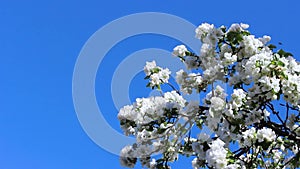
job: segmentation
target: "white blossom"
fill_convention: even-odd
[[[146,62],[146,64],[144,68],[144,71],[146,75],[150,80],[149,85],[150,87],[154,87],[164,83],[168,83],[169,78],[171,73],[171,71],[167,68],[164,69],[158,66],[156,66],[156,62],[154,61],[150,62]]]
[[[135,153],[132,147],[133,146],[127,146],[123,148],[120,153],[120,161],[121,165],[125,167],[134,168],[136,160],[134,159],[136,158],[134,153]]]
[[[211,104],[211,108],[215,111],[222,111],[224,108],[225,103],[224,100],[218,97],[212,97],[210,100]]]
[[[194,88],[196,92],[199,93],[199,86],[202,85],[203,81],[203,79],[200,73],[192,73],[188,74],[183,70],[182,69],[177,72],[176,73],[176,81],[180,86],[180,90],[186,94],[192,94],[193,90]]]
[[[207,161],[209,166],[214,167],[217,169],[221,169],[226,167],[227,163],[226,156],[227,152],[224,148],[225,143],[222,140],[218,139],[211,142],[210,148],[206,153],[206,159]]]
[[[268,43],[271,39],[271,37],[266,35],[265,34],[262,38],[258,38],[264,45]]]
[[[192,165],[193,169],[199,169],[200,167],[199,163],[199,159],[198,158],[194,158],[192,161]]]
[[[242,135],[243,139],[243,143],[240,143],[241,148],[242,147],[246,146],[250,146],[256,142],[256,133],[255,128],[251,128],[241,133],[244,135]]]
[[[222,62],[223,65],[226,66],[230,65],[237,61],[237,56],[232,54],[233,53],[229,53],[228,52],[224,53],[224,58]]]
[[[240,32],[244,30],[249,28],[249,25],[244,23],[236,24],[237,23],[233,24],[232,24],[228,30],[228,32]]]
[[[276,136],[275,132],[272,129],[264,127],[264,128],[261,129],[257,131],[257,136],[258,142],[261,142],[266,141],[271,142],[275,140]]]
[[[181,57],[186,56],[186,52],[188,52],[187,48],[185,48],[187,47],[183,45],[180,45],[176,46],[173,50],[173,55],[176,56],[180,56]]]
[[[153,70],[156,66],[156,62],[154,61],[150,62],[146,62],[146,66],[144,67],[144,71],[147,76],[151,75],[151,70]]]
[[[214,29],[214,25],[212,24],[204,23],[200,25],[200,27],[199,25],[195,31],[196,32],[196,36],[198,39],[202,39],[206,37],[208,33],[209,34]]]
[[[241,45],[244,47],[243,50],[245,53],[243,53],[247,56],[251,56],[259,53],[259,47],[263,47],[263,43],[259,40],[254,37],[253,35],[248,35],[250,36],[244,36],[243,43]]]
[[[157,164],[156,160],[154,159],[152,159],[150,163],[150,169],[155,169]]]
[[[231,94],[232,101],[232,105],[233,109],[236,109],[242,106],[243,105],[243,101],[246,97],[246,93],[241,89],[234,89],[233,92],[232,96]]]
[[[227,169],[241,169],[241,166],[237,164],[231,164],[229,165],[228,165],[224,168]]]

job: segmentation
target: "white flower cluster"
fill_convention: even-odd
[[[156,66],[156,62],[154,61],[150,62],[146,62],[146,66],[144,67],[144,71],[147,77],[148,78],[150,79],[149,86],[150,87],[157,87],[161,84],[166,83],[168,83],[169,78],[171,73],[169,69],[168,68],[164,69],[160,68],[161,67]]]
[[[272,129],[264,127],[264,128],[261,129],[257,131],[257,134],[258,142],[262,142],[264,141],[271,142],[275,141],[276,136],[274,131],[272,131]]]
[[[122,166],[126,166],[127,167],[132,168],[134,167],[136,162],[136,158],[133,158],[134,154],[134,150],[133,152],[132,146],[127,146],[123,148],[120,153],[120,162]]]
[[[194,88],[198,93],[200,92],[199,89],[200,89],[202,84],[203,84],[203,80],[201,75],[199,74],[201,73],[192,73],[186,74],[188,73],[183,70],[182,69],[177,72],[176,73],[176,82],[180,85],[180,89],[183,93],[187,94],[191,94]]]
[[[176,46],[173,50],[173,55],[178,56],[188,69],[192,69],[190,74],[182,69],[176,72],[176,81],[180,87],[178,91],[170,84],[174,91],[166,92],[160,96],[145,98],[138,98],[135,103],[123,107],[118,115],[122,128],[126,135],[133,135],[136,139],[136,143],[121,150],[121,165],[133,168],[138,159],[144,167],[155,169],[167,169],[168,163],[176,161],[181,155],[195,157],[191,164],[194,169],[205,168],[243,169],[250,168],[295,168],[300,167],[299,156],[300,144],[300,65],[290,54],[282,49],[275,51],[276,46],[268,44],[272,37],[264,36],[258,39],[248,31],[249,25],[245,24],[232,24],[228,29],[224,26],[217,28],[213,24],[203,23],[195,30],[196,36],[202,43],[199,55],[192,53],[183,45]],[[149,81],[148,87],[160,89],[160,84],[167,83],[171,72],[167,69],[159,68],[153,60],[152,62],[146,62],[144,69],[146,77]],[[205,97],[202,102],[185,100],[179,93],[188,94],[195,93]],[[191,134],[196,126],[201,130],[205,125],[213,134],[200,133],[196,139]],[[217,80],[227,84],[227,91],[220,86],[216,84]],[[162,153],[161,159],[154,159],[154,153]]]
[[[232,102],[232,107],[233,109],[237,109],[241,107],[242,107],[243,103],[246,98],[246,93],[247,92],[243,91],[243,89],[234,89],[232,96],[231,94]]]
[[[206,153],[206,158],[208,165],[208,166],[213,167],[217,169],[222,169],[226,167],[227,163],[226,157],[227,153],[226,149],[223,147],[225,144],[222,140],[218,139],[211,142],[210,148]]]
[[[221,115],[225,107],[225,103],[226,93],[225,93],[223,88],[222,87],[218,85],[217,87],[216,85],[216,89],[207,94],[205,100],[204,98],[204,102],[211,108],[209,108],[207,116],[213,119],[210,120],[216,121],[214,122],[219,121],[222,116]],[[216,126],[210,129],[212,129],[216,127],[217,124],[208,124],[209,126],[213,125]]]
[[[213,24],[203,23],[195,30],[196,36],[196,38],[200,39],[203,43],[209,44],[215,46],[216,43],[219,37],[223,35],[223,32],[218,29],[215,28]]]
[[[179,110],[183,107],[184,107],[186,102],[183,97],[174,91],[170,92],[164,93],[164,97],[156,96],[157,97],[141,98],[137,98],[135,103],[132,105],[128,105],[121,108],[119,113],[118,116],[119,120],[127,120],[132,121],[139,125],[146,124],[154,120],[164,117],[164,114],[166,110],[170,110],[174,108],[178,109]]]
[[[223,65],[226,66],[230,65],[236,62],[237,60],[237,56],[231,53],[227,52],[225,54],[224,52],[224,57],[222,61]]]
[[[247,56],[252,56],[260,52],[260,47],[263,47],[263,43],[258,39],[257,39],[252,35],[248,35],[250,36],[244,36],[243,38],[243,42],[241,44],[242,48],[243,46],[243,51],[241,52],[245,55],[242,57]]]
[[[185,48],[187,47],[183,45],[180,45],[176,46],[173,50],[173,55],[176,56],[180,56],[181,57],[186,56],[186,52],[188,52],[187,48]]]
[[[248,147],[256,143],[257,142],[261,143],[262,142],[266,141],[267,142],[271,142],[275,141],[276,135],[274,131],[272,129],[268,128],[265,127],[256,131],[254,127],[251,128],[243,132],[242,138],[243,138],[241,142],[240,141],[240,146],[243,147],[248,146]]]
[[[176,160],[178,155],[177,150],[176,152],[173,145],[167,144],[166,140],[168,140],[168,134],[171,134],[183,128],[166,121],[166,116],[177,116],[181,113],[190,116],[189,112],[193,112],[197,107],[195,107],[195,103],[193,102],[187,104],[186,100],[175,91],[166,92],[163,97],[159,96],[147,98],[137,98],[135,103],[131,105],[124,106],[120,111],[117,118],[121,121],[121,127],[124,131],[126,135],[134,135],[136,138],[136,144],[133,146],[128,146],[124,148],[121,152],[121,163],[123,166],[132,167],[132,163],[133,159],[140,158],[145,159],[143,158],[149,157],[152,153],[157,152],[164,151],[162,150],[168,151],[169,155],[169,160],[172,161]],[[154,161],[144,160],[142,165],[155,167]],[[155,124],[150,129],[148,124]],[[187,109],[182,109],[187,105]],[[177,138],[172,138],[175,140]],[[161,141],[167,139],[163,142]],[[124,156],[127,154],[126,158]]]
[[[240,24],[235,23],[233,24],[232,24],[228,30],[228,32],[240,32],[244,30],[249,28],[249,25],[247,24],[242,23]]]

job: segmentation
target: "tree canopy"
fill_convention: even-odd
[[[222,26],[217,28],[213,24],[203,23],[195,30],[196,36],[202,43],[199,55],[190,50],[185,45],[179,45],[174,48],[173,55],[179,58],[189,71],[180,70],[176,71],[176,78],[179,88],[169,82],[171,70],[157,66],[155,61],[147,62],[144,68],[145,79],[149,80],[147,87],[161,91],[161,96],[154,96],[147,98],[137,98],[135,103],[123,107],[119,112],[118,117],[121,127],[126,135],[133,135],[136,139],[136,143],[124,147],[120,154],[120,164],[133,169],[138,159],[146,168],[157,169],[165,169],[170,168],[169,163],[179,160],[179,155],[190,157],[194,157],[191,164],[194,169],[202,168],[231,169],[258,168],[295,168],[300,167],[300,116],[299,112],[300,104],[300,64],[294,59],[292,54],[269,43],[272,37],[266,36],[258,38],[251,34],[247,24],[233,24],[228,28]],[[206,95],[201,101],[187,100],[182,96],[194,93]],[[205,126],[212,130],[212,135],[201,131],[195,138],[190,133],[196,128],[201,129]],[[161,85],[169,85],[172,91],[162,91]],[[216,85],[218,81],[228,84],[226,88]]]

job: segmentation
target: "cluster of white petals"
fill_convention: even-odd
[[[139,125],[146,124],[152,121],[160,118],[163,117],[166,110],[171,110],[175,108],[179,110],[185,106],[185,102],[184,98],[174,91],[170,92],[165,93],[163,97],[158,96],[146,98],[137,98],[135,103],[132,105],[128,105],[121,108],[119,113],[118,116],[119,120],[127,120],[132,121]]]
[[[227,163],[226,157],[227,153],[227,152],[224,148],[225,143],[222,140],[218,139],[211,142],[210,148],[207,152],[206,150],[206,157],[208,165],[208,166],[213,167],[217,169],[222,169],[226,167]]]
[[[150,62],[146,62],[146,66],[144,67],[144,71],[148,79],[149,77],[150,81],[148,85],[151,87],[157,87],[161,84],[166,83],[168,83],[169,78],[171,73],[171,71],[167,68],[164,69],[158,66],[156,66],[156,62],[154,61]]]
[[[184,156],[193,156],[192,165],[194,169],[206,168],[227,169],[270,168],[295,168],[300,167],[300,64],[293,58],[292,54],[276,47],[275,45],[269,44],[271,37],[266,35],[257,38],[248,31],[249,25],[243,23],[233,24],[228,28],[224,26],[217,28],[212,24],[204,23],[195,29],[196,36],[202,43],[199,54],[191,53],[184,44],[176,46],[173,50],[173,55],[179,57],[188,70],[177,70],[175,79],[178,85],[169,84],[170,69],[157,66],[155,61],[147,62],[144,71],[149,82],[147,87],[160,90],[161,96],[142,98],[137,98],[135,103],[122,107],[118,115],[122,129],[126,135],[134,136],[137,141],[133,144],[123,148],[120,155],[121,165],[131,168],[139,161],[143,167],[154,169],[170,169],[169,163],[175,161]],[[202,101],[184,99],[184,95],[199,94]],[[160,85],[169,85],[173,91],[163,91]],[[220,82],[227,85],[221,87]],[[205,133],[204,128],[210,131]],[[160,153],[159,157],[153,155]]]
[[[176,56],[182,56],[180,57],[186,56],[186,52],[188,52],[187,48],[185,48],[187,47],[183,45],[180,45],[176,46],[173,50],[173,55]]]
[[[191,94],[193,91],[194,88],[197,92],[197,93],[201,92],[199,90],[199,85],[200,87],[203,83],[203,79],[200,73],[189,73],[189,74],[182,69],[177,72],[176,73],[176,81],[180,86],[180,91],[181,91],[186,94]]]

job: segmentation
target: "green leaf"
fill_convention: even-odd
[[[235,43],[241,42],[243,39],[243,35],[241,34],[237,34],[236,38]]]
[[[266,150],[270,147],[271,143],[272,142],[264,141],[261,143],[262,148],[265,150]]]
[[[280,49],[277,53],[281,56],[285,57],[292,56],[294,55],[290,53],[285,51],[282,49]]]
[[[187,51],[185,53],[186,56],[193,56],[195,54],[191,53],[193,52]]]
[[[270,44],[268,45],[269,49],[273,50],[274,49],[278,47],[274,46],[276,45]]]
[[[226,27],[225,26],[220,28],[223,33],[226,33]]]
[[[248,35],[247,31],[243,31],[245,32],[231,32],[227,33],[227,40],[231,43],[235,45],[242,41],[243,39],[243,35],[244,37],[243,33],[246,35]]]
[[[250,32],[248,31],[242,31],[242,35],[246,36],[250,35]]]
[[[158,73],[160,70],[160,68],[153,68],[151,71],[151,73]]]
[[[276,65],[276,61],[274,60],[272,60],[271,63],[272,65]]]
[[[285,52],[284,50],[280,49],[277,53],[282,56],[284,56]]]
[[[286,53],[287,56],[286,57],[290,56],[294,56],[292,55],[294,54],[287,52]]]
[[[157,134],[161,134],[165,132],[167,130],[163,128],[158,128],[157,130]]]
[[[227,37],[228,41],[232,42],[235,38],[235,34],[237,33],[233,32],[229,32],[228,34],[227,32]]]
[[[202,129],[203,127],[204,120],[202,119],[198,119],[200,120],[196,121],[196,124],[199,129]]]
[[[277,65],[284,67],[286,65],[281,61],[277,61]]]
[[[260,65],[260,61],[257,60],[255,64],[256,67],[259,67]]]
[[[161,86],[160,85],[156,85],[157,89],[160,90],[161,90]]]

